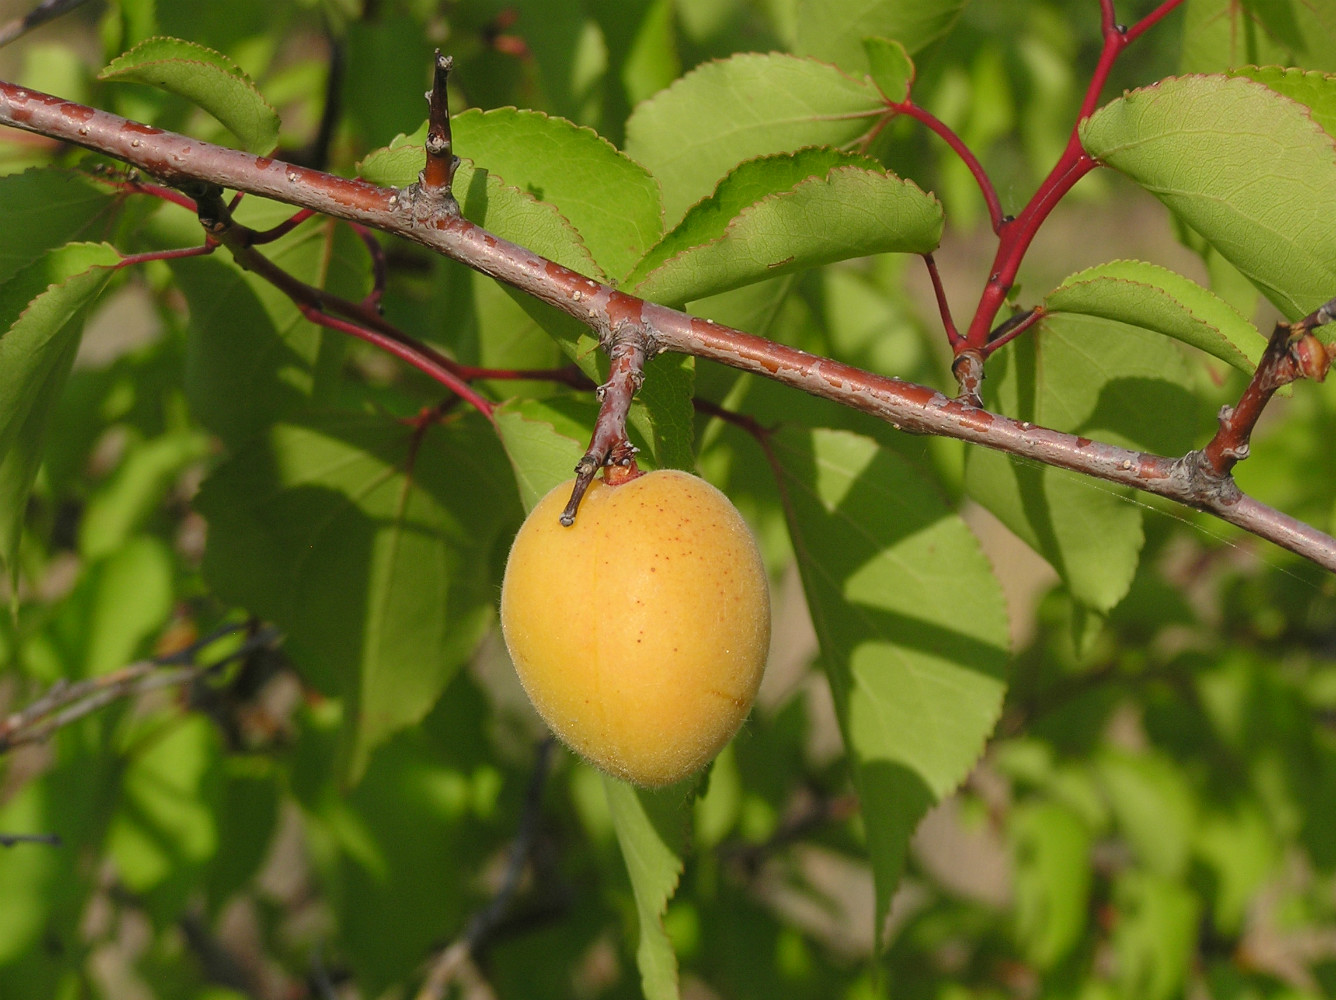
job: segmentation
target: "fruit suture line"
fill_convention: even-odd
[[[662,350],[682,352],[756,374],[879,417],[898,429],[958,439],[1154,494],[1205,511],[1336,572],[1336,539],[1240,492],[1227,472],[1197,452],[1176,458],[1139,452],[1011,419],[921,385],[871,373],[641,299],[591,279],[506,240],[462,218],[448,190],[448,142],[429,153],[438,166],[424,171],[419,183],[404,189],[387,188],[212,144],[124,119],[109,113],[0,81],[0,123],[92,149],[143,169],[170,186],[211,185],[265,197],[403,237],[471,267],[568,314],[590,327],[606,348],[627,337],[642,337],[646,358]],[[1331,319],[1330,304],[1271,340],[1291,350],[1313,326]],[[619,436],[596,426],[591,456],[601,450],[600,440]],[[1238,437],[1248,430],[1238,420],[1221,431]],[[1309,376],[1304,363],[1289,366],[1294,378]],[[475,404],[490,412],[490,404],[478,397]],[[1249,420],[1260,412],[1260,405],[1248,409]]]

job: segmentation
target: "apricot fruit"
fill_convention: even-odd
[[[754,539],[739,512],[722,492],[698,477],[678,470],[651,471],[614,487],[595,479],[584,496],[572,527],[558,523],[573,483],[558,486],[535,505],[516,536],[506,565],[499,610],[504,639],[522,684],[540,716],[564,743],[609,774],[646,786],[661,786],[684,779],[707,765],[745,721],[762,676],[769,647],[770,607],[766,574]]]

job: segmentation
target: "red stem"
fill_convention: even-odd
[[[922,254],[930,276],[943,326],[947,336],[948,342],[954,350],[959,350],[962,340],[951,315],[949,305],[936,263],[932,253]]]
[[[493,418],[494,404],[474,391],[466,382],[441,363],[439,356],[420,345],[404,339],[400,339],[361,325],[332,316],[307,302],[296,301],[298,308],[310,322],[360,339],[379,348],[408,363],[444,386],[473,406],[489,420]]]
[[[209,241],[200,246],[172,250],[152,251],[133,254],[122,254],[116,268],[123,268],[153,261],[162,261],[184,259],[208,255],[214,252],[220,244]]]
[[[996,190],[980,161],[964,141],[948,126],[934,115],[910,101],[891,104],[895,110],[921,122],[943,139],[964,163],[976,181],[986,202],[994,233],[1000,233],[1004,223],[1004,217]]]
[[[1000,325],[991,336],[983,351],[985,358],[995,351],[1027,330],[1043,317],[1047,310],[1042,306],[1037,306],[1017,316]]]
[[[1117,24],[1112,0],[1101,0],[1103,47],[1066,146],[1059,159],[1026,206],[1013,221],[1003,225],[992,269],[969,329],[957,350],[970,348],[985,350],[996,315],[1005,302],[1026,252],[1042,224],[1063,197],[1083,177],[1099,164],[1082,149],[1079,137],[1079,124],[1095,112],[1113,66],[1123,49],[1133,40],[1181,4],[1183,0],[1168,0],[1130,29],[1122,30]]]

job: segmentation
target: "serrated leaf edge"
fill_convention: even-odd
[[[875,170],[852,164],[837,164],[830,167],[821,175],[814,174],[799,181],[786,190],[770,192],[745,207],[729,221],[721,234],[704,242],[687,246],[667,257],[635,281],[633,288],[638,288],[674,261],[701,248],[719,245],[726,241],[745,220],[768,203],[795,195],[802,188],[815,183],[829,183],[833,175],[863,173],[882,176],[917,191],[937,206],[940,214],[942,207],[940,201],[933,192],[925,191],[912,180],[883,169]],[[689,221],[691,213],[715,198],[713,194],[694,204],[677,226],[646,252],[647,259],[660,246],[665,243]],[[743,165],[777,157],[786,157],[793,154],[781,153],[758,157],[740,164],[721,181],[720,186]],[[785,273],[782,269],[784,261],[772,265],[775,274]],[[809,149],[823,147],[803,147]]]
[[[1167,267],[1133,258],[1119,258],[1114,260],[1092,266],[1067,276],[1045,296],[1045,303],[1057,292],[1079,286],[1090,286],[1100,282],[1114,282],[1148,288],[1167,296],[1193,320],[1217,333],[1231,354],[1238,354],[1236,359],[1225,358],[1159,330],[1137,324],[1131,324],[1178,341],[1228,363],[1249,375],[1255,370],[1256,364],[1232,343],[1216,324],[1204,318],[1167,288],[1129,277],[1106,274],[1095,274],[1088,278],[1081,277],[1115,264],[1135,264],[1151,268],[1191,282],[1204,293],[1214,297],[1221,307],[1227,309],[1258,336],[1259,356],[1266,339],[1251,321],[1211,289]],[[1112,319],[1102,314],[1051,308],[1050,315],[1081,315]],[[1125,323],[1125,319],[1112,321]]]

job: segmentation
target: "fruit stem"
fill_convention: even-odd
[[[568,527],[573,524],[580,502],[598,470],[606,466],[605,480],[613,486],[637,477],[640,473],[633,458],[637,450],[627,437],[625,427],[632,399],[643,382],[643,366],[651,352],[648,334],[640,324],[628,324],[611,333],[607,347],[611,361],[608,381],[596,389],[600,407],[589,447],[575,467],[576,477],[570,500],[560,516],[560,522]]]

